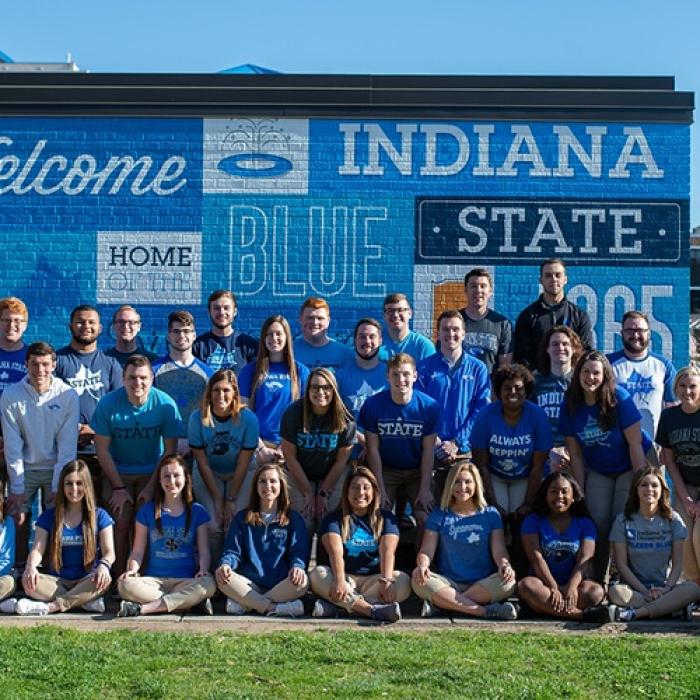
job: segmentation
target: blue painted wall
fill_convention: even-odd
[[[332,333],[344,339],[360,315],[380,315],[383,295],[402,290],[414,300],[416,328],[430,334],[440,286],[458,281],[475,265],[492,268],[495,280],[495,308],[513,319],[538,293],[538,263],[547,256],[563,257],[569,265],[569,291],[593,316],[599,347],[612,351],[624,310],[640,307],[651,314],[654,346],[683,364],[688,354],[689,126],[668,124],[548,122],[379,120],[292,119],[0,118],[0,242],[4,273],[1,293],[19,295],[28,303],[31,315],[28,338],[67,342],[67,314],[77,303],[98,303],[107,321],[118,304],[133,303],[142,312],[145,344],[163,350],[164,320],[169,311],[181,305],[194,312],[201,331],[207,326],[205,299],[214,287],[232,287],[239,297],[239,327],[255,334],[266,315],[282,311],[295,327],[300,303],[308,295],[326,296],[333,310]]]

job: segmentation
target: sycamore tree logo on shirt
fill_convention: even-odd
[[[74,377],[66,378],[66,382],[74,389],[80,397],[86,392],[94,399],[97,400],[101,397],[104,386],[101,377],[101,370],[94,372],[90,371],[85,365],[81,365]]]
[[[481,538],[479,534],[475,532],[471,532],[466,541],[470,544],[474,544],[479,542]]]
[[[634,369],[626,381],[625,379],[624,385],[628,392],[634,396],[636,403],[649,404],[651,397],[650,395],[654,389],[651,376],[643,376]]]
[[[610,435],[610,431],[603,431],[597,421],[593,416],[589,416],[587,422],[582,431],[579,432],[578,435],[582,442],[587,446],[591,446],[596,444],[605,447],[611,447],[608,439]]]

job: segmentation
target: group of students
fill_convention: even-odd
[[[192,315],[174,312],[168,322],[173,392],[185,379],[177,362],[199,342],[202,400],[184,413],[176,400],[154,387],[150,360],[134,348],[124,354],[124,386],[102,396],[87,427],[93,431],[97,460],[73,459],[50,475],[56,503],[40,515],[21,581],[26,598],[13,598],[14,521],[4,516],[0,529],[0,611],[24,614],[54,613],[77,606],[104,611],[103,595],[116,577],[122,617],[210,606],[217,587],[226,595],[226,612],[302,616],[302,598],[310,586],[317,597],[312,614],[320,618],[346,612],[385,621],[397,621],[412,588],[424,602],[424,615],[436,608],[503,620],[518,617],[514,593],[536,613],[594,621],[656,617],[687,608],[700,597],[700,512],[697,456],[700,452],[700,371],[690,366],[675,375],[674,390],[680,403],[663,411],[655,436],[674,486],[681,517],[673,511],[663,470],[650,464],[656,453],[633,398],[617,383],[609,359],[583,342],[542,300],[525,310],[540,335],[541,362],[535,375],[523,364],[510,364],[508,353],[494,352],[489,366],[467,348],[467,309],[442,313],[438,321],[438,346],[407,328],[411,309],[404,294],[388,295],[383,306],[390,337],[383,343],[380,323],[365,317],[354,328],[355,351],[326,337],[330,315],[324,300],[306,300],[300,314],[303,337],[294,341],[288,321],[278,314],[264,321],[254,354],[250,336],[215,333],[236,316],[235,298],[219,289],[208,301],[213,331],[195,341]],[[395,566],[399,535],[413,517],[417,523],[417,562],[411,576]],[[626,314],[622,326],[639,338],[650,332],[645,315]],[[542,269],[543,288],[554,283],[561,263],[549,261]],[[320,564],[307,572],[312,534],[319,536]],[[556,309],[582,323],[585,314],[559,300]],[[611,546],[616,572],[603,606]],[[191,459],[178,455],[178,439],[186,437]],[[155,411],[168,416],[153,425],[145,420]],[[103,479],[106,492],[93,492],[93,478]],[[466,277],[465,291],[488,274]],[[231,367],[221,366],[225,357],[238,357]],[[506,327],[489,311],[489,323]]]

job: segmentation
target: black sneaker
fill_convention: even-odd
[[[636,616],[635,609],[631,607],[622,608],[618,607],[615,611],[614,615],[617,622],[630,622],[634,620]]]
[[[485,606],[486,614],[486,618],[490,619],[511,620],[516,620],[519,613],[519,605],[509,602],[504,603],[492,603]]]
[[[596,623],[603,623],[615,621],[615,606],[596,605],[598,606],[591,606],[583,611],[583,622]]]
[[[389,604],[377,604],[372,606],[371,613],[372,619],[380,622],[393,623],[401,620],[401,611],[398,603],[394,602]]]
[[[119,610],[117,613],[116,617],[120,618],[133,617],[139,616],[141,613],[141,606],[140,604],[124,600],[122,600]]]
[[[332,603],[324,599],[318,598],[315,602],[311,615],[314,618],[333,618],[337,617],[340,610],[340,608]]]

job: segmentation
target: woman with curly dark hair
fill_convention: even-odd
[[[521,516],[527,515],[542,477],[543,465],[552,446],[552,435],[546,413],[526,398],[532,393],[534,381],[528,369],[518,364],[497,369],[493,379],[494,393],[499,399],[482,408],[476,417],[470,438],[474,460],[481,473],[488,503],[499,507],[505,515],[516,513]]]
[[[641,426],[641,416],[630,395],[623,387],[617,387],[612,369],[605,355],[597,350],[583,354],[576,365],[570,386],[561,409],[560,430],[570,454],[572,472],[579,483],[585,483],[586,501],[600,538],[594,559],[594,573],[596,581],[603,583],[607,571],[609,554],[607,542],[611,524],[617,514],[621,512],[630,486],[633,471],[645,465],[645,452],[652,443],[644,444]]]
[[[596,533],[595,526],[588,513],[581,488],[569,471],[562,470],[549,474],[541,483],[533,503],[533,511],[522,524],[521,533],[523,545],[530,563],[530,574],[518,582],[518,596],[535,612],[559,618],[596,622],[609,621],[609,608],[599,605],[606,594],[602,586],[588,579],[587,575],[596,545]]]
[[[610,585],[608,594],[611,604],[624,607],[616,609],[615,620],[627,621],[659,617],[683,610],[689,615],[688,606],[700,598],[700,586],[692,581],[678,582],[683,566],[683,547],[687,530],[679,514],[671,509],[670,493],[661,469],[648,465],[635,473],[624,510],[615,520],[610,535],[620,581]]]

